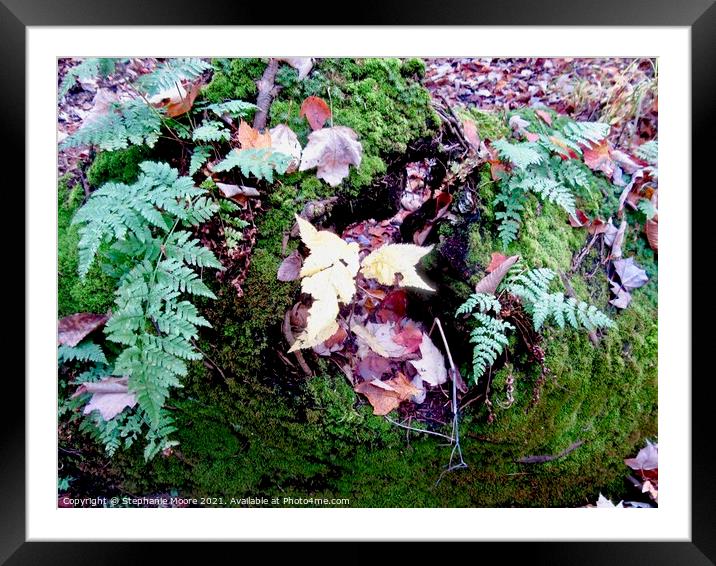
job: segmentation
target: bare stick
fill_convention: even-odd
[[[271,58],[260,80],[257,82],[258,94],[256,103],[258,107],[254,120],[253,127],[259,130],[265,128],[269,109],[273,99],[279,91],[275,85],[275,79],[279,64],[277,59]]]

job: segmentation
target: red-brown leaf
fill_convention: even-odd
[[[648,219],[645,224],[645,230],[648,242],[653,250],[658,251],[658,219]]]
[[[537,109],[536,111],[535,109],[535,114],[542,119],[546,123],[551,126],[552,124],[552,119],[551,115],[547,112],[543,110],[539,109]]]
[[[609,144],[606,139],[599,144],[589,148],[585,148],[583,152],[584,162],[589,168],[595,171],[601,171],[610,179],[614,174],[615,168],[615,164],[611,158]]]
[[[109,317],[107,314],[103,315],[88,313],[78,313],[66,317],[60,320],[58,324],[58,340],[59,344],[72,347],[76,346],[82,340],[92,332],[105,324]]]
[[[507,258],[492,272],[478,282],[475,288],[476,293],[494,294],[501,281],[515,262],[519,259],[518,254]]]
[[[491,273],[501,265],[504,261],[508,259],[508,257],[498,252],[493,252],[491,255],[491,260],[489,265],[487,266],[486,271],[487,273]]]
[[[314,131],[322,128],[327,120],[331,117],[331,111],[327,103],[321,98],[314,96],[308,96],[303,102],[300,109],[300,116],[305,117]]]

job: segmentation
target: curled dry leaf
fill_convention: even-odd
[[[401,402],[407,400],[413,396],[420,394],[420,389],[414,386],[406,377],[403,373],[399,373],[395,378],[385,381],[381,381],[377,379],[369,382],[362,382],[355,387],[355,391],[366,396],[373,407],[373,415],[386,415],[399,406]]]
[[[469,119],[464,119],[462,124],[465,137],[475,151],[478,151],[480,148],[480,139],[475,122]]]
[[[611,179],[615,171],[615,164],[611,158],[609,143],[605,138],[599,144],[595,144],[590,147],[585,148],[583,151],[584,162],[588,167],[594,171],[602,171],[607,177]]]
[[[551,126],[552,124],[552,117],[547,111],[540,109],[536,109],[535,114],[539,117],[547,124]]]
[[[618,282],[614,281],[610,281],[610,286],[611,290],[615,297],[608,302],[618,308],[623,309],[627,308],[630,303],[632,298],[630,293],[621,286]]]
[[[423,333],[419,326],[412,320],[405,318],[397,328],[393,337],[393,341],[400,345],[404,346],[408,351],[410,353],[417,351],[421,345],[423,337]]]
[[[89,313],[77,313],[72,315],[65,317],[58,322],[58,340],[59,344],[72,347],[77,346],[84,338],[107,322],[109,315],[105,314],[104,315]]]
[[[358,323],[353,323],[350,328],[357,338],[358,350],[357,354],[360,359],[367,357],[371,351],[380,356],[387,358],[399,358],[405,356],[411,352],[406,346],[399,343],[394,340],[396,329],[394,323],[377,323],[369,322],[364,326]]]
[[[658,445],[647,441],[647,446],[641,449],[635,458],[629,458],[624,460],[624,463],[631,468],[638,471],[645,470],[653,470],[658,469]]]
[[[300,109],[300,116],[306,118],[313,131],[319,130],[323,127],[325,123],[331,116],[331,111],[327,103],[319,97],[313,96],[308,96],[303,102]]]
[[[435,291],[416,273],[416,266],[420,260],[432,250],[433,246],[422,247],[411,244],[386,244],[373,251],[363,260],[361,270],[365,277],[376,279],[380,283],[384,285],[394,285],[396,281],[396,275],[400,274],[403,278],[398,282],[398,287],[414,287],[430,291]]]
[[[73,395],[74,398],[83,393],[92,393],[92,397],[84,409],[83,414],[88,415],[94,410],[98,410],[104,420],[108,421],[121,412],[126,407],[132,407],[137,403],[135,394],[128,391],[128,377],[115,378],[107,377],[97,382],[83,383],[78,388]]]
[[[475,289],[476,293],[494,294],[496,292],[497,288],[511,267],[516,263],[519,258],[518,254],[507,258],[500,263],[495,269],[476,284]]]
[[[271,141],[271,146],[278,152],[292,157],[293,158],[286,172],[291,173],[297,169],[301,159],[302,148],[296,135],[286,124],[280,124],[269,131]]]
[[[618,229],[611,240],[610,246],[611,248],[611,252],[610,257],[613,259],[618,259],[622,257],[622,245],[624,240],[625,232],[627,227],[627,223],[625,219],[623,219]]]
[[[260,193],[256,188],[252,187],[235,185],[236,184],[227,184],[219,182],[215,182],[220,191],[226,198],[230,198],[238,200],[244,200],[247,198],[256,198],[260,197]]]
[[[324,180],[331,186],[337,186],[349,173],[349,165],[360,167],[362,155],[362,145],[357,140],[357,134],[350,128],[343,126],[337,126],[332,128],[325,128],[312,132],[308,138],[308,144],[304,148],[299,169],[301,171],[317,168],[317,177]]]
[[[646,236],[651,248],[655,251],[658,251],[658,218],[654,218],[646,220],[645,227]]]
[[[421,359],[417,360],[410,360],[410,364],[414,366],[423,381],[433,386],[447,382],[447,371],[445,367],[445,361],[441,352],[434,344],[428,335],[423,333],[420,347]]]
[[[407,295],[405,290],[399,289],[390,292],[386,295],[381,302],[377,311],[376,316],[379,322],[396,322],[404,318],[407,310]]]

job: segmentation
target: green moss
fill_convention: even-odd
[[[139,172],[139,164],[148,156],[148,149],[144,146],[133,146],[125,150],[109,151],[99,153],[87,171],[87,178],[90,185],[96,188],[110,181],[119,182],[127,184],[131,184],[137,179]]]
[[[483,140],[495,140],[506,137],[511,134],[503,113],[486,111],[473,107],[456,107],[456,112],[460,118],[472,120],[475,123],[479,137]]]
[[[97,263],[92,266],[84,281],[80,280],[78,274],[78,250],[79,236],[77,227],[70,225],[73,215],[82,203],[83,191],[76,185],[70,189],[66,179],[61,179],[58,185],[58,316],[62,317],[79,312],[87,312],[102,313],[109,309],[113,302],[113,295],[115,287],[114,281],[103,273]]]
[[[231,99],[235,99],[254,102],[257,92],[256,82],[262,75],[267,64],[262,60],[255,58],[238,58],[234,59],[220,59],[212,61],[216,69],[211,81],[202,91],[203,98],[209,102],[216,103]]]

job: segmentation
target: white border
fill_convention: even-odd
[[[27,241],[28,245],[27,362],[27,540],[175,540],[302,539],[541,540],[690,540],[690,390],[690,315],[684,305],[690,304],[690,28],[401,27],[357,28],[112,27],[90,28],[29,27],[27,35]],[[173,55],[220,56],[280,55],[361,56],[659,56],[660,108],[660,182],[660,229],[659,380],[660,508],[652,510],[534,509],[87,509],[57,509],[55,457],[56,294],[53,286],[56,270],[56,113],[56,56],[112,56]]]

